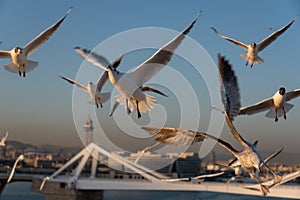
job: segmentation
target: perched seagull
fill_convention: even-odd
[[[265,117],[274,118],[276,123],[278,121],[278,117],[280,117],[283,115],[284,119],[287,119],[286,114],[288,111],[292,109],[294,105],[287,103],[287,101],[289,101],[299,96],[300,96],[300,89],[297,89],[286,93],[285,87],[281,87],[273,96],[273,97],[266,99],[256,104],[242,108],[240,110],[239,115],[250,115],[270,109],[269,110]]]
[[[251,67],[255,64],[259,64],[264,62],[264,60],[258,56],[258,53],[264,49],[268,46],[274,41],[283,33],[293,24],[297,17],[296,16],[293,20],[286,25],[285,26],[269,35],[268,37],[261,41],[257,44],[254,42],[253,42],[248,45],[236,40],[223,35],[218,32],[215,28],[211,27],[214,33],[223,38],[241,47],[248,52],[246,53],[248,54],[241,54],[241,56],[246,62],[246,67],[250,62]]]
[[[167,144],[182,145],[193,144],[198,142],[202,142],[204,139],[209,138],[214,140],[220,145],[231,153],[237,160],[240,164],[242,168],[255,178],[255,179],[260,185],[262,194],[265,195],[269,192],[268,186],[262,185],[260,180],[259,173],[261,172],[261,168],[264,166],[269,168],[262,158],[260,154],[256,149],[257,141],[253,144],[248,142],[238,133],[233,124],[231,118],[234,114],[240,105],[239,105],[234,102],[239,102],[239,100],[234,100],[238,95],[228,95],[235,92],[239,93],[238,89],[237,78],[228,78],[228,75],[234,76],[231,66],[225,58],[218,55],[219,67],[220,74],[222,85],[221,83],[221,87],[222,102],[225,108],[224,114],[229,128],[232,134],[236,140],[240,143],[243,148],[241,151],[236,150],[227,142],[206,133],[187,130],[176,128],[169,128],[141,127],[146,131],[155,136],[155,140]],[[281,181],[281,177],[272,172],[274,176],[274,183],[278,183]],[[222,90],[224,85],[226,94]],[[233,105],[233,108],[229,107]],[[281,152],[277,153],[275,156]]]
[[[24,160],[25,156],[30,155],[35,155],[33,154],[37,155],[41,155],[46,153],[32,152],[27,152],[29,153],[22,154],[18,157],[14,164],[9,176],[7,180],[7,183],[9,183],[13,177],[15,172],[15,170],[17,166],[17,165],[20,161]]]
[[[108,69],[113,68],[111,69],[116,69],[119,65],[123,57],[122,55],[120,56],[114,61],[110,64],[108,60],[103,56],[84,48],[76,47],[74,47],[76,53],[77,53],[83,58],[89,62],[99,67]],[[104,71],[101,76],[98,82],[97,87],[97,88],[99,92],[100,93],[103,87],[109,78],[108,71]],[[141,86],[141,90],[144,92],[153,92],[159,94],[163,96],[167,97],[169,96],[160,91],[152,87],[148,86]],[[119,106],[119,102],[117,101],[116,101],[110,113],[109,112],[109,116],[112,116],[114,112],[117,108]]]
[[[6,146],[6,144],[5,143],[9,133],[8,130],[2,138],[1,138],[0,142],[0,146]]]
[[[145,94],[142,90],[143,85],[159,72],[171,59],[175,51],[185,37],[185,35],[189,33],[195,23],[200,15],[200,12],[189,26],[182,32],[172,40],[166,44],[152,55],[150,58],[140,65],[133,71],[128,73],[123,73],[119,72],[116,68],[97,65],[108,72],[108,77],[110,81],[116,88],[120,93],[120,95],[115,96],[117,103],[125,106],[128,114],[137,110],[138,118],[140,118],[142,113],[146,113],[152,109],[156,102],[155,97]]]
[[[102,104],[106,102],[109,98],[110,96],[110,92],[106,93],[100,93],[98,89],[92,82],[88,82],[88,84],[87,86],[81,85],[83,84],[78,83],[71,79],[66,77],[61,76],[59,77],[67,81],[72,84],[74,84],[80,88],[84,90],[89,94],[91,98],[88,102],[92,104],[96,104],[97,108],[99,107],[99,103],[101,108],[102,106]],[[99,79],[97,86],[98,86],[101,79]]]
[[[6,51],[0,50],[0,58],[11,58],[12,62],[4,66],[5,69],[13,73],[19,73],[19,75],[25,77],[27,73],[31,71],[38,66],[38,62],[26,59],[35,51],[51,37],[53,33],[57,30],[60,25],[71,11],[72,7],[67,11],[67,12],[60,20],[50,27],[41,33],[24,47],[23,48],[19,47],[16,47],[9,51]]]
[[[217,172],[219,173],[207,174],[194,177],[181,178],[171,179],[162,179],[163,182],[174,182],[185,181],[194,182],[198,182],[202,179],[214,177],[219,176],[225,173],[223,172]]]

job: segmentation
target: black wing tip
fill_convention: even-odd
[[[218,31],[213,27],[211,27],[212,31],[217,34],[218,34]]]
[[[202,12],[201,9],[200,11],[189,26],[183,31],[184,36],[185,35],[189,33],[193,26],[195,24]]]

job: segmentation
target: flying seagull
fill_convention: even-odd
[[[239,114],[242,115],[250,115],[267,110],[269,110],[266,115],[266,117],[273,118],[275,118],[275,122],[279,121],[278,120],[278,117],[280,117],[283,115],[284,119],[287,119],[286,113],[293,108],[294,105],[287,103],[289,101],[299,96],[300,94],[300,89],[297,89],[286,93],[286,89],[282,86],[272,97],[259,102],[256,104],[242,108],[240,110]]]
[[[198,182],[202,179],[214,177],[219,176],[225,173],[223,171],[221,172],[211,174],[207,174],[201,175],[194,177],[181,178],[171,179],[162,179],[163,182],[178,182],[183,181],[194,182]]]
[[[6,144],[5,143],[9,133],[8,130],[2,138],[1,138],[0,142],[0,146],[6,146]]]
[[[276,31],[271,34],[263,40],[261,41],[257,44],[254,42],[253,42],[248,45],[244,44],[244,43],[231,38],[223,35],[218,32],[214,27],[211,27],[214,33],[223,38],[241,47],[248,52],[246,53],[248,54],[241,54],[241,56],[246,62],[246,67],[250,62],[251,67],[255,64],[259,64],[264,62],[264,61],[260,56],[259,58],[258,53],[264,49],[268,46],[274,41],[282,34],[293,24],[297,17],[296,16],[293,20],[283,27]]]
[[[67,77],[61,76],[59,77],[67,81],[72,84],[74,84],[80,88],[84,90],[89,94],[91,98],[88,102],[92,104],[96,104],[96,105],[98,109],[100,103],[100,107],[102,107],[102,104],[106,102],[109,98],[110,96],[110,92],[106,93],[100,93],[98,87],[96,87],[92,82],[88,82],[88,84],[89,85],[85,86]],[[101,77],[98,82],[97,86],[99,85],[99,82],[101,82]]]
[[[103,56],[84,48],[76,47],[74,47],[76,53],[77,53],[83,58],[89,62],[93,64],[102,68],[107,68],[107,69],[111,68],[116,69],[119,65],[121,61],[123,56],[122,55],[117,58],[113,63],[109,64],[109,61]],[[99,93],[102,89],[105,84],[109,78],[108,73],[109,72],[105,70],[102,74],[98,82],[97,87]],[[143,92],[153,92],[159,94],[163,96],[168,97],[166,94],[152,87],[148,86],[142,86],[140,87]],[[110,113],[109,112],[109,116],[112,116],[114,112],[117,108],[119,106],[119,102],[117,101],[116,101]],[[120,95],[117,95],[116,98],[119,98]]]
[[[224,85],[226,94],[221,90],[222,100],[223,104],[225,108],[224,114],[229,128],[232,134],[236,140],[240,143],[243,148],[240,152],[234,148],[227,142],[212,135],[202,132],[198,132],[190,130],[181,129],[177,128],[169,128],[165,127],[161,128],[149,127],[141,127],[146,131],[154,136],[155,140],[167,144],[182,145],[193,144],[198,142],[202,142],[204,139],[209,138],[214,140],[220,145],[231,153],[237,160],[240,164],[242,168],[255,178],[255,179],[260,185],[262,194],[265,195],[269,192],[268,186],[262,185],[260,179],[259,174],[263,166],[268,167],[267,163],[265,163],[260,154],[256,149],[257,141],[253,144],[248,142],[238,133],[233,124],[231,119],[234,114],[239,106],[239,105],[233,102],[239,102],[239,100],[232,100],[238,95],[228,95],[231,94],[238,93],[238,89],[237,78],[228,78],[230,74],[233,77],[235,76],[232,69],[230,64],[225,59],[225,58],[218,55],[219,67],[220,74],[222,85],[221,83],[222,88]],[[281,177],[272,172],[274,176],[274,183],[277,183],[281,181]]]
[[[45,30],[30,42],[23,47],[24,48],[18,47],[16,47],[9,51],[0,50],[0,58],[9,58],[13,61],[10,63],[5,65],[4,68],[9,71],[13,73],[18,73],[20,77],[21,76],[25,77],[27,73],[31,71],[38,66],[38,62],[26,59],[29,56],[48,40],[57,29],[71,11],[73,7],[71,7],[63,17],[57,22],[47,29]]]
[[[8,182],[9,184],[12,179],[14,175],[16,167],[17,167],[17,165],[20,161],[24,160],[25,156],[30,155],[42,155],[47,153],[35,152],[27,152],[29,153],[22,154],[18,157],[14,164],[9,176],[7,180],[7,184]]]
[[[108,77],[110,81],[116,88],[120,93],[120,95],[116,97],[116,101],[120,104],[125,106],[128,114],[132,112],[137,111],[138,118],[141,118],[141,113],[145,113],[150,111],[154,106],[156,102],[155,97],[148,95],[143,92],[141,87],[161,70],[171,59],[175,51],[185,37],[190,31],[200,15],[200,12],[188,27],[182,32],[172,40],[166,44],[157,51],[148,59],[140,65],[133,71],[128,73],[123,73],[119,72],[116,68],[110,67],[105,67],[97,65],[108,72]]]

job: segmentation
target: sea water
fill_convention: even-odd
[[[169,200],[197,200],[208,199],[221,200],[225,199],[238,200],[281,200],[283,198],[276,198],[255,196],[239,195],[226,194],[222,193],[206,192],[175,192],[147,191],[104,191],[104,200],[111,200],[137,199],[150,200],[156,199]],[[35,193],[31,191],[31,182],[14,182],[16,183],[11,183],[7,185],[4,189],[0,198],[2,200],[45,200],[45,197],[41,194]],[[288,200],[287,198],[283,200]]]

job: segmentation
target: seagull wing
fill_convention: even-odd
[[[0,58],[11,58],[11,55],[9,51],[0,50]]]
[[[293,24],[297,17],[296,16],[293,20],[286,25],[280,29],[276,31],[271,34],[266,38],[259,43],[258,46],[258,50],[259,52],[266,48],[269,45],[274,41],[282,34]]]
[[[192,179],[201,179],[213,177],[219,176],[225,173],[223,172],[217,172],[219,173],[208,174],[197,176]]]
[[[268,163],[269,161],[275,157],[285,149],[283,148],[280,149],[276,152],[266,158],[263,163],[260,164],[262,165]]]
[[[32,53],[48,40],[52,35],[58,28],[60,25],[71,11],[72,10],[72,6],[67,12],[60,20],[50,27],[41,33],[24,47],[24,51],[27,57],[28,56],[32,54]]]
[[[240,109],[239,115],[250,115],[267,110],[273,105],[273,98],[269,98],[267,99],[262,101],[256,104],[246,107]]]
[[[86,87],[83,85],[79,83],[78,83],[71,79],[66,77],[60,76],[59,77],[67,81],[72,84],[74,84],[80,88],[81,88],[87,91],[87,87]]]
[[[97,83],[97,90],[100,94],[101,92],[101,91],[103,87],[107,81],[109,77],[108,76],[108,72],[106,71],[104,71],[100,77]]]
[[[215,34],[222,38],[227,40],[241,47],[245,50],[248,51],[248,45],[245,44],[241,42],[231,38],[223,35],[218,32],[214,27],[211,27],[211,28]]]
[[[148,86],[144,86],[140,89],[144,92],[149,91],[149,92],[153,92],[159,94],[163,96],[167,97],[169,96],[164,93],[152,87]]]
[[[9,132],[7,131],[6,133],[1,139],[0,143],[4,145],[5,145],[5,142],[8,136]]]
[[[76,53],[80,55],[82,58],[95,65],[107,71],[107,69],[106,69],[109,65],[110,64],[108,60],[105,57],[94,52],[91,52],[90,50],[78,47],[75,47],[74,49]]]
[[[234,71],[233,71],[231,66],[227,60],[219,54],[218,57],[218,64],[221,82],[221,94],[222,102],[224,106],[224,108],[230,119],[233,120],[235,116],[237,116],[239,113],[241,105],[240,100],[240,95],[238,83]]]
[[[299,96],[300,96],[300,89],[296,89],[296,90],[291,91],[287,93],[286,94],[286,101],[289,101]]]
[[[228,150],[228,151],[234,155],[238,152],[228,143],[214,136],[201,132],[195,132],[190,130],[186,130],[177,128],[169,128],[165,127],[161,128],[149,127],[141,127],[150,134],[154,136],[156,141],[167,144],[180,145],[186,145],[193,144],[198,142],[202,142],[205,138],[210,138],[216,141],[222,146]]]
[[[175,182],[184,181],[188,181],[191,179],[189,178],[177,178],[175,179],[161,179],[161,181],[166,182]]]
[[[181,43],[185,37],[190,31],[197,20],[201,13],[199,13],[189,26],[182,32],[172,40],[159,49],[158,51],[143,63],[139,66],[132,72],[130,74],[134,80],[136,80],[138,85],[140,86],[144,83],[148,81],[160,71],[171,59],[175,51]]]
[[[240,142],[240,144],[244,147],[249,147],[249,145],[247,141],[245,140],[244,139],[237,131],[234,126],[231,119],[229,117],[225,111],[225,117],[229,128],[232,134],[236,140]]]

